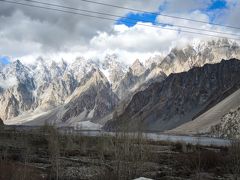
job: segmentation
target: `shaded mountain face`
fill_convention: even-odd
[[[118,102],[118,97],[113,93],[110,85],[107,79],[100,70],[96,69],[93,69],[86,77],[83,81],[81,85],[77,88],[69,99],[68,101],[69,101],[64,107],[64,113],[62,116],[61,120],[64,122],[68,121],[72,118],[78,117],[78,121],[87,120],[92,120],[103,117],[104,116],[109,113],[114,109]]]
[[[2,88],[0,92],[0,117],[5,120],[6,119],[13,117],[18,116],[21,112],[30,110],[32,109],[32,105],[34,102],[35,98],[33,94],[33,91],[35,87],[34,82],[34,80],[30,73],[30,70],[19,61],[17,61],[13,63],[8,65],[0,74],[0,80],[2,83]]]
[[[3,120],[0,118],[0,128],[4,126]]]
[[[168,131],[167,132],[167,133],[178,134],[187,134],[189,135],[204,134],[208,135],[211,134],[211,127],[215,126],[219,124],[222,117],[233,109],[239,108],[240,104],[240,89],[236,90],[238,91],[231,92],[236,89],[234,88],[227,91],[225,92],[223,96],[223,100],[222,100],[218,103],[216,105],[208,106],[211,108],[206,108],[204,113],[202,110],[202,114],[200,114],[193,120],[175,128]],[[225,99],[224,96],[228,96]],[[212,101],[215,102],[217,101]]]
[[[217,64],[208,64],[200,68],[194,68],[187,72],[175,74],[172,74],[163,81],[159,83],[154,83],[146,89],[135,94],[129,104],[121,114],[116,114],[113,120],[108,122],[105,126],[105,129],[109,130],[125,128],[131,130],[151,130],[162,131],[171,129],[191,120],[195,116],[208,107],[213,104],[219,102],[227,91],[240,88],[240,60],[232,59],[224,62],[224,60]]]

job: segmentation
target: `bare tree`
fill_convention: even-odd
[[[56,180],[60,179],[59,178],[59,161],[60,153],[59,146],[58,135],[57,130],[53,127],[49,127],[48,130],[48,147],[50,159],[52,167],[52,172],[54,175]]]

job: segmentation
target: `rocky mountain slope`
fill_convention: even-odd
[[[94,103],[110,102],[110,97],[114,105],[110,108],[106,107],[99,111],[93,119],[100,118],[116,106],[118,114],[124,110],[135,93],[139,91],[143,91],[153,83],[160,82],[166,78],[166,74],[168,75],[175,72],[181,72],[186,71],[195,66],[202,66],[206,63],[217,63],[222,58],[240,57],[240,49],[238,44],[227,39],[219,40],[204,42],[195,45],[193,44],[183,48],[173,48],[166,57],[162,56],[154,56],[148,59],[142,64],[138,59],[131,65],[126,64],[119,60],[118,55],[107,55],[102,59],[86,59],[82,57],[76,58],[74,62],[70,63],[64,60],[56,61],[40,58],[37,59],[35,64],[22,64],[20,60],[7,65],[1,65],[0,74],[0,116],[4,121],[15,120],[12,118],[22,116],[26,117],[29,113],[36,117],[35,113],[42,113],[51,110],[59,109],[64,106],[68,106],[66,110],[70,114],[77,117],[82,113],[83,104],[87,110],[88,115]],[[95,87],[90,83],[85,84],[87,79],[95,78],[88,75],[95,76],[92,72],[93,68],[97,71],[102,83],[95,83]],[[68,104],[76,92],[82,92],[77,94],[75,102],[70,105]],[[87,103],[82,103],[87,96],[90,96],[89,103],[91,107],[90,110]],[[83,90],[89,89],[87,95],[82,95]],[[65,115],[63,120],[67,122],[69,115]],[[97,89],[100,89],[100,94],[96,95]],[[110,117],[114,114],[112,110]],[[99,105],[95,105],[101,109]],[[16,120],[21,121],[21,118]],[[72,110],[70,106],[73,106]]]
[[[240,107],[240,89],[239,89],[217,104],[193,120],[182,125],[172,130],[168,131],[167,132],[167,133],[176,134],[211,134],[212,129],[216,129],[210,127],[214,127],[219,125],[222,117],[233,109],[236,109],[239,105]]]
[[[227,91],[232,91],[237,90],[240,86],[240,60],[232,59],[228,61],[221,61],[221,63],[211,65],[207,64],[200,68],[194,68],[187,72],[172,74],[163,81],[159,83],[154,83],[146,89],[135,94],[123,113],[116,116],[114,120],[110,121],[105,125],[105,129],[109,130],[126,128],[130,130],[137,130],[141,129],[143,130],[162,131],[174,128],[193,119],[198,114],[210,106],[212,106],[223,99],[224,95]]]
[[[96,60],[87,60],[81,57],[76,59],[73,63],[69,64],[62,60],[58,63],[54,61],[47,61],[39,57],[34,65],[24,65],[18,60],[3,67],[0,71],[0,98],[1,106],[0,116],[5,120],[11,119],[18,116],[27,112],[37,111],[46,111],[66,104],[77,91],[82,90],[86,86],[90,86],[90,84],[85,85],[86,79],[92,78],[96,78],[94,73],[91,73],[93,69],[97,70],[99,77],[105,78],[103,81],[107,87],[103,91],[109,102],[110,97],[113,104],[115,104],[121,96],[115,97],[115,93],[120,92],[120,89],[127,89],[124,93],[126,96],[131,93],[146,81],[147,75],[151,73],[149,69],[145,75],[146,68],[138,61],[127,71],[127,65],[119,62],[116,55],[107,55],[102,61]],[[95,90],[89,93],[95,93],[102,88],[102,84],[96,81],[100,81],[100,78],[95,80],[96,85]],[[164,78],[164,73],[159,71],[152,76],[151,79],[159,77]],[[100,116],[100,112],[98,112],[99,118],[106,114],[103,111]],[[134,73],[132,74],[133,78],[127,76],[133,70]],[[125,87],[124,81],[131,82]],[[91,100],[90,104],[97,102]],[[136,78],[132,83],[130,80]]]
[[[216,125],[211,127],[211,132],[210,130],[211,135],[216,136],[214,137],[229,138],[239,138],[240,136],[240,106],[236,107],[238,108],[232,109],[231,110],[231,111],[227,113],[221,118],[220,122]]]
[[[64,107],[63,113],[61,116],[61,121],[66,122],[74,118],[78,117],[77,121],[86,120],[93,120],[99,118],[101,118],[112,111],[118,103],[118,98],[111,90],[109,82],[100,70],[96,69],[93,69],[82,82],[78,88],[74,92],[70,97],[68,101]]]
[[[22,113],[20,112],[27,111],[33,109],[35,98],[33,92],[35,88],[34,79],[31,74],[29,68],[23,65],[20,61],[17,61],[7,66],[3,70],[0,74],[0,78],[2,82],[3,86],[1,87],[0,94],[0,117],[5,120],[6,119],[17,116]]]
[[[35,64],[31,65],[24,65],[18,60],[3,67],[0,71],[0,117],[5,120],[7,120],[20,115],[26,112],[38,109],[45,111],[65,104],[67,99],[71,96],[76,89],[83,84],[83,81],[87,78],[86,75],[94,68],[98,69],[103,66],[107,71],[118,72],[112,81],[116,82],[115,78],[121,79],[122,74],[118,71],[124,71],[124,67],[117,66],[115,61],[111,64],[106,65],[106,63],[112,61],[108,55],[102,63],[97,61],[89,60],[82,58],[77,58],[72,64],[68,64],[63,60],[57,64],[55,61],[49,61],[38,58]],[[107,88],[111,89],[110,84]],[[118,67],[120,70],[116,70]]]
[[[161,61],[160,62],[159,66],[162,70],[164,72],[168,75],[172,73],[175,73],[187,71],[192,68],[195,67],[200,67],[208,63],[212,64],[217,63],[221,61],[221,59],[228,59],[235,58],[240,59],[240,49],[239,44],[233,41],[231,41],[227,39],[220,39],[218,40],[213,40],[205,42],[201,42],[194,45],[187,45],[186,47],[182,48],[173,48],[169,54]]]
[[[157,67],[153,65],[153,66],[147,69],[144,66],[139,60],[136,60],[125,75],[121,80],[118,85],[115,91],[118,96],[120,99],[124,99],[126,98],[133,93],[140,87],[144,84],[146,83],[150,83],[149,84],[155,81],[159,81],[159,82],[166,78],[166,75]]]
[[[71,96],[66,99],[65,104],[59,106],[49,111],[44,112],[40,111],[41,112],[37,114],[31,113],[25,114],[21,117],[19,117],[9,120],[11,125],[15,121],[21,122],[20,124],[35,126],[38,125],[43,125],[46,123],[53,124],[57,126],[71,126],[76,128],[84,126],[97,126],[90,122],[100,118],[112,112],[116,106],[119,100],[115,93],[112,91],[111,86],[107,79],[102,72],[98,69],[93,68],[82,80],[78,87],[74,91]]]

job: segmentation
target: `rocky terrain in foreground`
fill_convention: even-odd
[[[220,121],[220,123],[212,127],[211,128],[211,135],[218,137],[225,138],[239,138],[240,136],[240,105],[238,108],[234,109],[233,109],[228,113],[223,116]]]
[[[68,135],[60,134],[52,127],[46,126],[39,129],[30,129],[23,131],[16,128],[5,127],[5,130],[0,130],[0,179],[24,180],[61,179],[77,179],[94,180],[102,179],[106,180],[119,179],[123,180],[134,179],[140,177],[163,180],[185,180],[187,179],[192,180],[196,179],[207,180],[222,180],[233,179],[239,176],[238,166],[240,165],[238,161],[233,161],[239,154],[239,145],[235,144],[231,147],[209,147],[180,143],[146,141],[140,133],[134,136],[129,136],[125,134],[117,134],[113,136],[88,137],[80,134],[76,135]]]

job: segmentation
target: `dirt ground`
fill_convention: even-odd
[[[239,179],[240,166],[240,146],[238,142],[228,148],[224,147],[209,147],[180,143],[156,142],[145,140],[140,133],[135,137],[131,137],[116,133],[114,137],[103,136],[99,137],[90,137],[78,135],[64,135],[60,134],[52,127],[44,127],[38,130],[26,131],[19,131],[15,129],[0,130],[0,180],[5,180],[10,179],[14,180],[49,179],[81,179],[126,180],[141,177],[164,180],[173,179],[180,180],[190,179],[203,180],[234,179]]]

